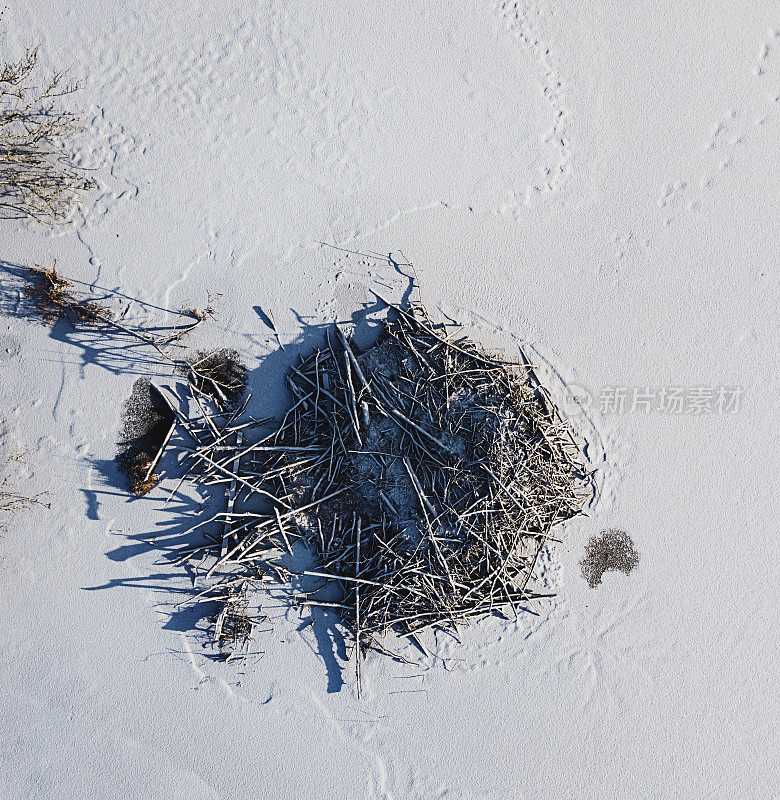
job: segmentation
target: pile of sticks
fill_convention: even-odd
[[[337,327],[324,346],[292,367],[286,379],[294,402],[276,428],[253,444],[224,446],[225,434],[239,432],[233,421],[189,454],[203,466],[206,482],[225,482],[231,494],[255,499],[256,509],[236,516],[231,507],[221,516],[227,523],[220,553],[207,574],[230,568],[252,574],[300,540],[314,553],[319,566],[301,573],[320,585],[299,598],[301,604],[334,608],[355,648],[359,692],[361,658],[370,649],[387,653],[386,634],[414,639],[426,628],[450,629],[495,612],[519,614],[530,600],[550,595],[535,592],[529,583],[540,553],[556,525],[582,511],[585,476],[574,437],[529,364],[517,365],[491,359],[465,338],[453,339],[422,310],[393,307],[378,344],[360,354]],[[322,592],[337,586],[341,596],[324,600]]]

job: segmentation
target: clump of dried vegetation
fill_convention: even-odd
[[[95,323],[101,321],[110,322],[112,318],[109,309],[94,300],[76,297],[73,283],[57,273],[56,262],[50,267],[42,267],[37,264],[28,270],[28,277],[24,292],[34,303],[45,323],[52,323],[60,319],[66,319],[72,322]]]
[[[198,375],[198,371],[191,368],[186,359],[176,359],[168,352],[171,347],[181,347],[181,340],[201,324],[216,315],[210,301],[203,309],[191,308],[181,310],[178,315],[180,322],[168,327],[157,327],[153,331],[126,321],[127,308],[118,316],[107,304],[111,297],[110,291],[101,295],[88,289],[78,291],[73,280],[67,278],[58,272],[56,259],[50,268],[38,264],[26,268],[24,293],[32,302],[36,313],[48,324],[64,319],[75,325],[79,323],[90,325],[102,324],[152,347],[157,353],[161,361],[183,369],[185,373]]]
[[[585,547],[585,556],[581,562],[581,572],[590,587],[594,588],[600,584],[603,575],[607,570],[620,571],[627,575],[639,564],[639,556],[629,535],[624,531],[612,528],[601,532],[599,536],[593,536]]]
[[[126,318],[129,305],[119,314],[109,305],[117,299],[113,292],[98,293],[88,288],[76,289],[76,282],[61,275],[55,262],[51,267],[36,266],[27,269],[23,291],[32,304],[32,312],[48,324],[63,320],[75,327],[85,326],[99,337],[105,335],[106,345],[114,347],[123,341],[143,347],[152,355],[145,363],[168,367],[172,373],[185,376],[199,403],[201,396],[233,408],[241,398],[246,385],[247,371],[237,352],[228,348],[180,356],[184,338],[216,313],[209,300],[204,309],[190,308],[182,309],[173,325],[152,327],[132,322]],[[116,459],[120,470],[126,477],[130,491],[137,496],[145,494],[156,485],[161,476],[155,470],[164,449],[174,431],[176,415],[169,400],[145,379],[138,379],[126,404],[123,420],[123,430]]]
[[[0,206],[8,216],[27,217],[50,224],[63,219],[75,198],[95,187],[95,183],[76,162],[66,145],[81,129],[80,115],[60,107],[61,100],[81,88],[78,82],[67,82],[65,72],[59,71],[46,76],[40,74],[38,48],[28,48],[18,60],[0,64]]]
[[[124,430],[116,460],[120,470],[127,478],[129,490],[138,497],[144,495],[159,482],[161,476],[155,469],[178,424],[190,435],[196,435],[192,426],[183,415],[177,413],[165,393],[142,377],[135,382],[131,395],[126,402],[124,417]],[[216,426],[203,401],[212,401],[221,412],[230,414],[231,421],[246,407],[237,408],[246,387],[247,371],[237,351],[227,348],[205,353],[201,352],[187,358],[175,359],[166,356],[177,374],[186,376],[193,404],[198,408],[207,430],[216,433]],[[195,326],[210,316],[197,316]],[[180,334],[175,337],[175,344],[179,344]]]
[[[245,427],[232,419],[217,428],[207,414],[191,426],[191,476],[208,484],[229,484],[227,511],[215,517],[224,521],[223,540],[193,550],[216,555],[207,577],[224,568],[249,578],[271,563],[280,577],[290,575],[275,560],[279,553],[302,541],[317,560],[317,567],[300,573],[321,586],[299,597],[300,604],[334,609],[355,648],[359,691],[361,658],[370,649],[388,653],[388,635],[409,638],[422,648],[418,635],[426,629],[450,630],[492,613],[519,615],[531,600],[548,596],[533,589],[531,579],[540,553],[556,525],[581,512],[588,482],[575,439],[530,365],[509,364],[487,356],[465,337],[455,339],[418,307],[408,311],[394,307],[394,318],[385,323],[380,342],[361,354],[337,328],[326,344],[290,369],[287,379],[294,403],[272,431],[250,445],[237,438]],[[236,492],[256,509],[234,516],[232,502]]]
[[[45,494],[37,494],[33,496],[29,496],[18,493],[13,487],[13,478],[26,454],[22,452],[8,454],[0,454],[0,531],[6,528],[3,518],[36,505],[48,506],[44,499]]]
[[[315,586],[296,598],[302,606],[329,608],[338,614],[344,633],[353,644],[359,693],[361,661],[370,649],[403,658],[392,650],[392,636],[410,640],[424,651],[419,635],[426,630],[446,630],[457,636],[457,627],[494,613],[517,616],[528,610],[528,602],[552,595],[537,590],[532,579],[541,552],[557,525],[581,512],[589,481],[574,434],[528,363],[512,364],[488,356],[467,338],[434,323],[420,305],[407,310],[393,306],[377,343],[361,353],[336,325],[324,345],[290,368],[286,378],[293,402],[281,421],[260,420],[245,416],[247,370],[235,350],[224,348],[183,357],[173,355],[183,335],[213,313],[210,308],[189,326],[163,333],[129,325],[94,298],[78,296],[56,270],[35,269],[28,292],[44,318],[103,323],[146,343],[187,382],[189,397],[177,411],[168,396],[145,379],[137,380],[125,410],[125,429],[117,459],[134,494],[145,494],[160,478],[155,468],[177,425],[193,445],[182,449],[185,478],[226,489],[226,510],[192,528],[220,521],[223,533],[176,555],[176,562],[212,555],[205,593],[219,592],[213,642],[231,657],[247,648],[255,622],[249,613],[249,586],[268,568],[282,581],[306,579]],[[305,544],[317,566],[294,575],[277,560],[298,542]]]
[[[141,378],[135,382],[131,396],[127,399],[124,414],[124,430],[116,459],[120,470],[126,475],[130,490],[137,496],[144,495],[159,482],[161,475],[154,471],[178,423],[189,436],[198,437],[197,426],[175,411],[166,394],[145,379]],[[246,402],[239,409],[239,403],[245,392],[248,372],[238,353],[229,347],[205,353],[200,352],[188,357],[171,361],[175,373],[186,377],[192,403],[198,410],[207,432],[217,434],[217,429],[213,417],[220,413],[228,415],[231,423],[246,407]],[[203,401],[216,407],[218,414],[209,414]],[[198,322],[208,318],[198,316]]]
[[[155,469],[178,424],[191,436],[198,437],[197,427],[176,412],[165,394],[145,378],[138,378],[126,403],[123,418],[123,432],[116,460],[120,470],[126,476],[130,491],[137,496],[144,495],[159,482],[161,476]],[[239,408],[238,404],[246,389],[247,371],[237,351],[225,348],[206,354],[200,353],[174,362],[175,373],[187,376],[192,401],[202,415],[203,424],[209,433],[217,433],[215,422],[204,406],[204,400],[212,402],[221,413],[229,415],[231,423],[245,408],[246,403]]]

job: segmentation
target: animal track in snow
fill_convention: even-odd
[[[180,636],[182,646],[188,662],[194,675],[197,679],[197,683],[193,687],[194,690],[199,690],[205,685],[212,685],[221,689],[232,700],[240,701],[247,704],[250,700],[238,691],[220,675],[210,675],[204,671],[198,663],[195,655],[185,634],[181,633]]]
[[[108,11],[75,44],[77,61],[84,64],[87,92],[102,107],[90,133],[100,141],[84,158],[101,156],[110,169],[94,201],[73,218],[81,226],[97,221],[115,204],[137,192],[149,192],[140,175],[165,173],[145,201],[152,224],[147,241],[170,243],[161,225],[182,192],[193,198],[184,212],[177,207],[172,222],[194,227],[205,214],[204,189],[214,196],[214,206],[229,210],[215,222],[225,241],[237,242],[240,259],[257,249],[283,259],[318,239],[339,243],[380,231],[404,217],[446,208],[478,214],[516,216],[534,196],[558,191],[568,171],[569,154],[563,88],[541,35],[546,19],[537,1],[483,7],[461,0],[446,8],[417,3],[402,20],[393,9],[369,8],[354,0],[325,16],[293,4],[264,0],[250,7],[235,1],[195,19],[184,6],[151,0],[142,15],[129,6]],[[147,142],[136,134],[152,125],[156,134]]]
[[[754,69],[754,73],[757,77],[761,77],[769,70],[771,60],[778,46],[780,46],[780,29],[775,28],[769,30],[767,39],[762,45],[760,49],[760,54]]]
[[[583,711],[602,694],[613,706],[622,707],[647,680],[647,671],[638,656],[646,643],[637,631],[649,629],[641,619],[649,613],[646,601],[641,599],[627,600],[622,604],[611,603],[598,610],[594,616],[584,610],[560,608],[554,612],[554,634],[548,637],[548,644],[553,647],[552,661],[558,673],[577,672],[581,680],[580,704]],[[642,680],[635,680],[631,674],[637,670],[643,673]]]
[[[21,344],[18,338],[11,334],[0,334],[0,362],[12,360],[16,359],[19,355],[21,351]]]
[[[749,139],[758,133],[757,129],[765,125],[770,114],[776,114],[780,105],[780,95],[773,98],[759,110],[752,113],[732,109],[714,126],[710,137],[705,146],[704,168],[697,178],[677,181],[665,185],[657,203],[664,215],[664,224],[668,225],[684,213],[696,212],[709,191],[714,188],[733,164],[740,150]]]
[[[611,284],[612,288],[619,286],[625,271],[635,269],[646,256],[650,246],[650,237],[638,236],[632,229],[621,233],[613,234],[612,240],[613,258],[606,259],[598,264],[595,270],[597,275],[611,278]]]
[[[357,724],[337,718],[315,692],[310,692],[312,703],[325,720],[326,728],[330,733],[335,734],[336,738],[353,749],[367,762],[370,771],[371,791],[369,797],[373,800],[393,800],[396,796],[391,789],[394,761],[387,754],[380,753],[380,744],[374,740],[374,733],[371,729],[370,721]],[[365,728],[369,725],[368,732]]]
[[[442,208],[481,214],[515,216],[534,193],[556,192],[568,169],[563,126],[567,113],[561,102],[562,85],[549,61],[549,50],[539,38],[541,12],[535,4],[498,5],[499,15],[484,14],[467,7],[451,9],[449,21],[426,9],[412,15],[402,37],[393,18],[357,16],[342,50],[348,54],[323,64],[311,42],[332,35],[328,28],[301,16],[294,8],[272,6],[274,54],[272,82],[277,96],[285,101],[274,116],[271,132],[281,151],[295,149],[280,167],[324,191],[332,191],[334,177],[346,183],[348,203],[339,202],[322,228],[321,238],[342,244],[380,232],[404,217]],[[348,52],[367,46],[375,47],[382,67],[373,79],[357,68]],[[408,74],[426,75],[429,79],[417,85],[409,85]],[[535,140],[540,130],[552,125],[540,146]],[[544,181],[532,179],[541,166]]]
[[[777,43],[780,38],[780,31],[774,29],[769,32],[768,40],[762,45],[760,57],[752,72],[757,81],[757,91],[746,98],[739,108],[730,108],[711,128],[709,136],[704,143],[700,171],[696,174],[663,185],[657,203],[663,214],[664,224],[668,226],[674,220],[686,213],[695,213],[710,190],[714,188],[734,163],[735,159],[747,142],[761,133],[772,116],[777,114],[780,109],[780,47]]]
[[[263,15],[260,10],[224,10],[218,18],[224,32],[216,33],[213,25],[192,14],[190,7],[153,1],[141,16],[128,10],[109,19],[108,26],[97,28],[95,35],[83,39],[81,62],[89,65],[88,82],[102,87],[119,101],[174,124],[180,124],[184,115],[190,114],[196,109],[199,114],[217,114],[227,130],[230,126],[229,105],[251,99],[244,90],[263,81],[265,62],[258,44],[262,41]],[[132,73],[122,67],[129,60],[136,65]]]
[[[559,191],[570,171],[571,151],[567,133],[569,110],[565,102],[565,87],[551,59],[550,47],[545,43],[543,34],[544,14],[541,5],[533,0],[520,0],[516,2],[500,2],[496,6],[510,33],[523,43],[540,65],[543,75],[542,92],[554,115],[554,123],[541,140],[546,145],[551,145],[558,156],[544,165],[540,178],[529,185],[525,191],[524,205],[529,205],[536,196],[553,194]]]

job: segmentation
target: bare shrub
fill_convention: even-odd
[[[576,438],[529,364],[511,364],[486,356],[475,343],[433,322],[421,306],[406,310],[394,305],[376,344],[360,353],[336,325],[323,345],[292,367],[286,376],[292,403],[281,421],[257,443],[225,445],[222,431],[212,431],[213,443],[190,451],[203,462],[203,484],[234,476],[258,503],[232,530],[236,542],[222,548],[207,577],[228,564],[248,579],[299,539],[311,553],[317,568],[296,573],[314,579],[298,602],[337,610],[341,628],[354,644],[358,694],[362,654],[372,649],[386,654],[385,636],[408,638],[424,649],[417,636],[428,629],[451,631],[495,612],[518,617],[532,600],[547,598],[532,582],[539,555],[556,526],[580,513],[587,494],[587,477]]]
[[[19,60],[0,64],[0,207],[7,217],[30,217],[44,223],[52,224],[64,218],[73,201],[79,194],[95,187],[95,182],[85,175],[66,148],[66,142],[81,130],[80,116],[59,106],[60,100],[81,88],[77,82],[67,82],[64,70],[46,76],[40,75],[38,48],[28,48]]]
[[[2,518],[26,509],[35,505],[42,505],[48,507],[48,503],[43,501],[44,494],[29,496],[19,493],[12,488],[12,480],[25,454],[24,452],[8,454],[0,454],[0,516],[0,531],[6,528]]]

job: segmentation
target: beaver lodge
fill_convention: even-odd
[[[360,353],[336,325],[325,345],[300,361],[286,376],[293,401],[282,420],[255,443],[242,440],[253,423],[237,423],[243,408],[225,408],[223,424],[212,414],[186,425],[196,444],[188,451],[193,477],[210,484],[224,482],[228,492],[228,510],[218,516],[224,523],[224,535],[207,576],[230,572],[220,586],[221,598],[235,606],[235,588],[300,541],[315,555],[316,567],[302,572],[316,588],[297,598],[303,604],[327,606],[338,613],[347,638],[355,645],[358,682],[362,655],[371,649],[388,653],[387,634],[412,638],[429,628],[450,629],[496,612],[518,615],[529,600],[547,596],[534,592],[530,583],[539,554],[555,526],[581,512],[585,475],[571,431],[528,364],[510,364],[488,356],[465,337],[453,338],[418,306],[406,311],[393,306],[377,344]],[[237,495],[256,503],[253,512],[235,514],[234,507]],[[229,622],[221,611],[220,630]]]

